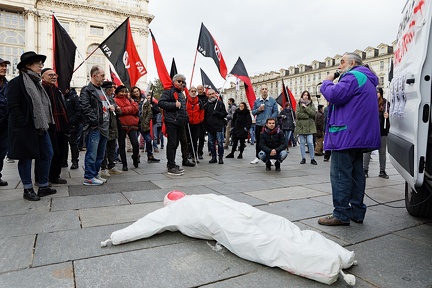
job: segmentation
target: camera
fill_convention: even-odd
[[[334,74],[334,79],[336,79],[340,76],[340,72],[338,71],[337,70]]]

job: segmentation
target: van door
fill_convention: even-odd
[[[427,159],[427,153],[430,128],[430,113],[432,82],[431,78],[432,70],[432,42],[431,32],[432,0],[409,0],[405,6],[397,37],[397,42],[394,53],[394,76],[389,87],[390,93],[390,130],[387,140],[391,163],[403,177],[412,189],[423,186],[425,175],[426,161],[431,159]]]

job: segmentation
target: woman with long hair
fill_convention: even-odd
[[[234,153],[236,150],[239,141],[240,143],[239,150],[240,154],[238,155],[237,159],[242,159],[244,149],[245,145],[245,140],[248,136],[248,132],[252,124],[252,120],[250,115],[250,111],[247,107],[247,105],[244,101],[239,104],[239,109],[236,110],[233,116],[232,123],[232,131],[233,143],[231,152],[225,158],[234,158]]]
[[[305,144],[307,143],[310,156],[311,160],[311,164],[317,165],[314,155],[313,134],[317,133],[315,122],[316,109],[311,99],[310,93],[306,90],[302,92],[302,93],[297,105],[296,114],[296,118],[297,120],[295,129],[295,133],[298,137],[300,144],[300,148],[302,159],[300,164],[306,164],[306,159]]]

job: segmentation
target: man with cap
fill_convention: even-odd
[[[57,193],[56,190],[49,187],[48,177],[52,158],[54,153],[48,131],[50,125],[55,124],[54,120],[49,97],[46,92],[41,83],[41,71],[47,56],[30,51],[22,54],[17,67],[20,72],[18,76],[11,80],[8,85],[7,101],[9,116],[8,130],[9,142],[9,146],[8,157],[12,159],[19,159],[18,164],[18,170],[24,190],[23,198],[30,201],[38,201],[41,197]],[[39,179],[39,187],[37,195],[33,188],[31,175],[32,159],[37,159],[38,161],[36,168]]]
[[[105,77],[105,72],[101,66],[93,66],[90,71],[91,80],[88,85],[83,87],[80,94],[80,102],[83,115],[84,115],[86,124],[88,124],[88,135],[86,140],[85,171],[83,185],[101,185],[107,181],[98,175],[102,162],[105,156],[106,145],[109,134],[109,122],[110,116],[109,111],[114,111],[114,106],[110,104],[101,86]]]
[[[63,161],[66,157],[65,147],[67,147],[69,132],[69,123],[65,101],[62,92],[56,87],[58,76],[52,68],[45,68],[41,70],[42,81],[42,85],[50,98],[53,116],[55,121],[54,125],[51,125],[49,131],[51,141],[54,153],[51,163],[49,177],[50,182],[54,184],[66,184],[67,180],[60,177],[62,165]]]
[[[7,154],[8,146],[8,122],[7,99],[6,97],[8,88],[8,81],[5,76],[6,76],[7,66],[10,62],[1,58],[0,59],[0,186],[7,186],[8,184],[7,182],[1,179],[2,175],[1,172],[3,168],[3,160]]]
[[[66,90],[64,96],[67,112],[69,123],[70,131],[70,135],[68,141],[70,146],[71,154],[71,163],[70,169],[79,169],[78,161],[79,163],[79,149],[78,145],[80,132],[82,133],[82,115],[80,106],[79,97],[74,87]],[[68,157],[68,147],[66,147],[66,160]]]

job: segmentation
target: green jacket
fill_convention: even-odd
[[[305,107],[303,107],[301,102],[299,101],[297,105],[296,113],[297,123],[296,121],[295,135],[305,135],[314,134],[317,132],[315,122],[316,109],[312,101]]]
[[[141,122],[141,131],[145,132],[150,130],[150,122],[152,118],[153,115],[150,103],[150,101],[143,101],[140,103],[141,107],[140,106],[141,114],[140,118]]]

